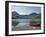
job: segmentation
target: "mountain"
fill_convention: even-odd
[[[32,15],[39,15],[36,13],[31,13],[33,14],[29,14]]]
[[[15,11],[13,12],[12,13],[12,18],[15,19],[30,19],[34,18],[38,15],[40,14],[34,13],[33,13],[29,15],[20,15]]]
[[[13,11],[12,14],[12,16],[18,16],[19,14],[15,11]]]

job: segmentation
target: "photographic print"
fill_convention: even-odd
[[[44,17],[44,11],[45,9],[44,8],[45,6],[44,6],[45,4],[44,3],[18,2],[17,1],[6,1],[6,12],[7,12],[7,15],[8,17],[7,17],[7,21],[9,21],[7,22],[8,25],[6,26],[6,32],[8,32],[8,33],[6,33],[7,35],[16,35],[16,34],[19,35],[19,34],[21,35],[22,34],[23,35],[23,34],[40,34],[40,33],[45,33],[44,29],[45,30],[44,27],[45,25],[44,25],[44,18],[46,18]],[[10,22],[8,23],[8,22]],[[9,19],[8,19],[9,18]],[[7,30],[8,30],[8,31]]]
[[[37,30],[41,29],[41,7],[29,6],[20,6],[12,5],[12,10],[11,8],[12,16],[12,30],[14,31],[18,30],[16,31],[27,30]]]

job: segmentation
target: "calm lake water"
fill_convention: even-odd
[[[19,22],[18,26],[19,25],[21,26],[25,25],[26,25],[33,21],[32,19],[12,19],[12,22]],[[40,20],[38,18],[37,20],[33,20],[39,23]],[[22,25],[22,24],[23,24],[24,25]]]
[[[17,21],[22,23],[25,22],[36,21],[36,22],[41,20],[39,19],[34,19],[36,20],[28,19],[12,19],[12,21]]]
[[[18,30],[29,30],[33,28],[30,26],[30,22],[34,21],[31,19],[12,19],[12,22],[20,22],[16,25],[15,23],[16,26],[12,26],[13,31]],[[33,20],[37,22],[38,21],[39,24],[40,19],[37,19],[37,20]],[[37,27],[36,29],[40,29],[40,26],[39,28]]]

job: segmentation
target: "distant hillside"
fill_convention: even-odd
[[[19,14],[15,11],[13,11],[12,14],[12,16],[18,16]]]
[[[12,18],[15,19],[34,19],[32,18],[36,19],[34,18],[40,18],[40,14],[34,13],[33,13],[29,15],[20,15],[15,11],[13,12],[12,13]]]
[[[39,15],[36,13],[31,13],[33,14],[29,14],[32,15]]]

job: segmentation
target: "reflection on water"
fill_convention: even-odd
[[[33,20],[31,19],[12,19],[12,21],[24,22],[36,21],[40,21],[40,19]]]
[[[12,29],[13,31],[18,30],[16,31],[21,30],[33,30],[40,29],[41,23],[40,24],[40,19],[33,20],[31,19],[12,19]]]

